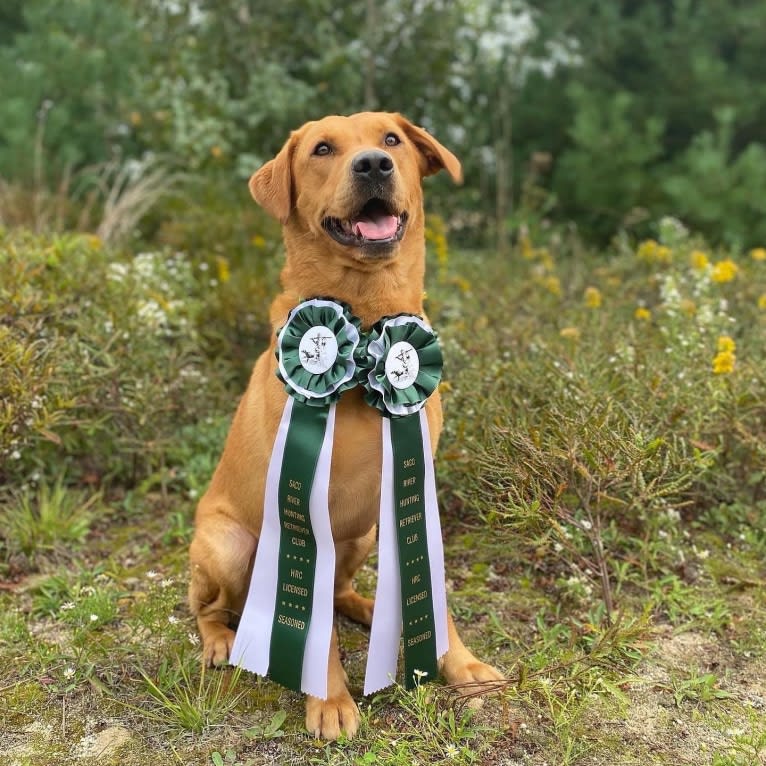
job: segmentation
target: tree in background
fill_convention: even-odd
[[[9,4],[3,11],[0,40],[0,81],[3,87],[0,102],[0,175],[27,183],[57,183],[64,173],[87,164],[109,158],[115,150],[130,151],[126,127],[121,123],[121,111],[131,91],[139,46],[131,13],[117,0],[80,0],[75,3],[61,3],[54,0],[35,0],[31,2]]]
[[[434,179],[429,197],[476,242],[505,248],[510,231],[529,210],[517,210],[531,157],[547,157],[534,181],[548,196],[542,211],[560,220],[575,220],[584,236],[604,240],[621,228],[642,232],[663,214],[676,213],[714,238],[745,245],[766,241],[766,217],[759,197],[766,171],[766,152],[760,139],[766,114],[766,64],[758,31],[766,27],[766,6],[759,0],[620,0],[616,2],[551,0],[373,0],[341,6],[328,0],[126,0],[86,0],[65,4],[47,0],[9,0],[0,12],[0,176],[27,184],[51,184],[68,171],[112,159],[162,157],[196,177],[229,189],[277,150],[290,130],[309,118],[370,108],[401,111],[442,138],[463,160],[467,186],[456,196],[443,179]]]
[[[560,215],[578,221],[587,234],[603,239],[631,220],[655,220],[665,213],[679,214],[713,238],[744,245],[765,241],[766,225],[755,198],[760,197],[759,184],[764,174],[763,126],[766,115],[766,57],[762,56],[762,30],[766,21],[766,5],[756,0],[742,0],[734,4],[719,0],[623,0],[607,3],[594,0],[572,3],[555,0],[533,0],[544,19],[579,39],[584,65],[566,73],[558,117],[561,131],[549,137],[557,160],[551,188],[558,198]],[[722,113],[727,114],[724,134],[720,133]],[[535,93],[527,91],[524,98],[534,101]]]

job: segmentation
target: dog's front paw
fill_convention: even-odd
[[[203,642],[202,659],[206,667],[212,667],[224,665],[228,662],[233,645],[235,636],[235,632],[226,626],[218,625],[214,629],[208,624],[203,631]]]
[[[315,737],[330,740],[337,740],[343,730],[348,738],[354,737],[358,729],[360,718],[358,708],[348,692],[344,690],[344,693],[323,700],[312,696],[307,696],[306,707],[306,727]]]

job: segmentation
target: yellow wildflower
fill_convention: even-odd
[[[555,262],[550,252],[547,248],[541,248],[535,251],[536,256],[544,268],[549,271],[555,271]]]
[[[218,277],[219,281],[224,284],[228,282],[230,278],[230,269],[228,260],[222,256],[217,256],[216,260]]]
[[[217,159],[221,157],[223,154],[223,150],[220,146],[216,145],[212,147],[211,146],[210,152],[213,157]]]
[[[721,351],[714,357],[712,365],[712,370],[714,374],[731,374],[734,370],[736,361],[736,357],[734,353],[729,351]]]
[[[755,248],[750,251],[750,255],[753,260],[758,261],[766,261],[766,248],[761,247]]]
[[[467,279],[459,276],[454,278],[454,283],[463,293],[467,293],[471,292],[472,288],[472,283]]]
[[[723,283],[732,281],[738,273],[739,269],[736,263],[730,259],[725,259],[714,264],[711,277],[714,282]]]
[[[602,296],[600,291],[596,287],[590,286],[585,289],[584,296],[584,300],[587,307],[590,308],[595,309],[600,307],[602,303]]]
[[[558,277],[554,275],[547,275],[541,281],[541,283],[546,290],[559,298],[562,294],[562,290],[560,281]]]
[[[637,249],[637,255],[640,259],[651,261],[658,246],[658,243],[652,239],[641,242]]]
[[[661,263],[669,263],[672,259],[672,251],[669,247],[660,245],[656,251],[656,260]]]
[[[438,264],[440,279],[445,279],[446,275],[446,269],[449,258],[449,253],[445,221],[441,216],[433,214],[427,217],[425,235],[427,241],[432,245]]]
[[[560,330],[560,337],[575,341],[579,340],[581,336],[580,330],[578,328],[569,326],[571,327],[565,327]]]
[[[723,353],[731,353],[733,354],[736,350],[736,344],[733,338],[727,335],[723,335],[718,337],[717,344],[717,351]]]
[[[758,301],[758,308],[766,311],[766,293],[764,293],[759,296]]]
[[[672,258],[672,251],[669,247],[661,245],[654,239],[650,239],[642,242],[637,249],[637,255],[640,259],[645,260],[650,263],[669,263]]]
[[[532,260],[535,256],[535,251],[530,238],[526,231],[522,231],[519,241],[522,257],[527,260]]]
[[[651,311],[644,307],[639,306],[635,309],[634,314],[634,318],[641,321],[650,321],[652,317]]]
[[[265,238],[261,235],[257,234],[252,237],[251,242],[254,246],[260,249],[264,247],[266,243]]]
[[[709,260],[707,254],[699,250],[695,250],[691,252],[689,259],[692,268],[699,271],[703,271],[709,266]]]
[[[135,126],[139,126],[142,122],[142,115],[137,111],[132,111],[129,116],[129,120],[131,124]]]

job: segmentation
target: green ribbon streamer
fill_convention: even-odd
[[[290,689],[300,691],[304,653],[311,616],[317,547],[310,520],[309,503],[317,462],[326,430],[328,409],[310,406],[297,400],[293,404],[279,483],[280,532],[278,590],[270,647],[269,675],[273,680]]]
[[[434,680],[438,674],[436,638],[425,516],[424,455],[420,416],[416,414],[390,420],[394,466],[394,503],[397,531],[400,575],[406,688],[410,689],[425,680]]]

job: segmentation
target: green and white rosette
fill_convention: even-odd
[[[343,391],[357,385],[355,357],[360,340],[358,322],[340,302],[317,298],[305,301],[293,309],[278,334],[277,348],[278,372],[288,394],[272,452],[266,480],[263,522],[247,598],[229,661],[261,675],[267,675],[287,688],[327,699],[327,662],[332,632],[335,552],[330,525],[328,497],[336,402]]]
[[[408,688],[436,677],[438,660],[448,649],[447,615],[443,552],[429,431],[424,405],[439,383],[442,369],[442,355],[434,332],[422,318],[412,315],[401,315],[383,319],[374,326],[368,338],[366,362],[362,366],[361,381],[367,391],[365,399],[383,413],[383,458],[380,501],[378,582],[366,673],[364,693],[370,694],[391,684],[396,676],[400,637],[404,633],[405,682]]]

